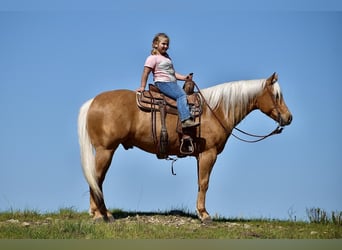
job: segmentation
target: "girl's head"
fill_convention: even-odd
[[[165,33],[160,33],[156,34],[153,40],[152,45],[152,49],[151,54],[154,55],[160,54],[165,55],[167,55],[166,51],[168,50],[169,46],[170,39],[169,38]]]

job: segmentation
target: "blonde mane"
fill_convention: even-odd
[[[229,82],[213,86],[202,90],[203,95],[211,108],[215,110],[220,104],[223,109],[225,119],[228,119],[231,114],[236,120],[241,119],[243,114],[245,114],[247,107],[251,100],[257,96],[262,90],[265,87],[266,79],[259,79],[257,80],[253,80],[239,81]],[[273,84],[273,94],[281,96],[280,88],[278,83]],[[241,108],[239,114],[234,114],[236,106]]]

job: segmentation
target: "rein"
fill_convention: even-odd
[[[237,139],[244,142],[251,143],[255,143],[263,140],[273,135],[279,134],[282,132],[283,128],[283,127],[278,124],[278,125],[273,131],[266,135],[257,135],[249,133],[246,132],[236,127],[232,128],[234,129],[241,133],[242,133],[251,137],[257,138],[259,139],[251,140],[247,140],[243,139],[240,137],[229,131],[218,117],[214,111],[207,102],[199,88],[197,84],[194,82],[195,87],[197,88],[198,92],[204,101],[204,102],[215,117],[216,119],[219,123],[226,133],[228,135],[230,134]],[[273,102],[275,103],[274,99],[272,97]],[[275,108],[277,108],[276,106],[275,104]]]
[[[242,133],[251,137],[259,138],[260,139],[250,140],[243,139],[232,133],[231,134],[232,136],[241,141],[249,143],[253,143],[261,141],[273,135],[280,134],[284,128],[279,125],[273,130],[273,131],[266,135],[263,135],[263,136],[251,134],[241,130],[241,129],[235,127],[233,128],[241,133]]]

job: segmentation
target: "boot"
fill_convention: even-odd
[[[182,122],[182,128],[186,128],[198,126],[199,124],[199,123],[194,121],[190,118],[191,119],[188,119]]]

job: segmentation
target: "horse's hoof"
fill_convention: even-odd
[[[95,218],[93,218],[93,220],[95,224],[100,223],[113,223],[115,220],[113,216],[111,215],[109,216],[103,216]]]
[[[102,223],[105,222],[104,218],[102,217],[96,217],[98,218],[93,218],[93,222],[96,224]]]
[[[110,215],[106,218],[106,222],[109,223],[113,223],[115,220],[113,216],[111,215]]]
[[[211,224],[213,222],[210,216],[206,217],[201,219],[202,224],[207,225]]]
[[[199,218],[203,224],[208,224],[212,223],[212,220],[209,214],[207,213],[199,212],[199,210],[197,210],[197,214]]]

